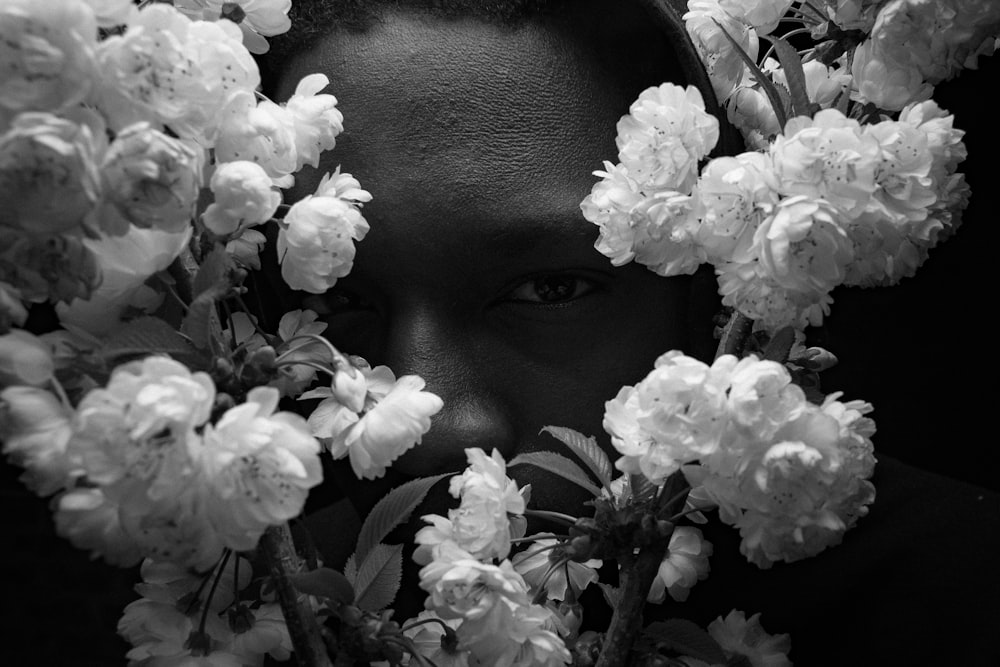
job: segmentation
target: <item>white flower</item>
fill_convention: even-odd
[[[586,219],[600,227],[600,237],[595,243],[595,248],[610,259],[613,265],[619,266],[634,260],[636,242],[645,233],[645,228],[637,226],[632,217],[632,210],[645,199],[636,182],[628,176],[628,170],[622,165],[615,165],[605,160],[605,171],[595,171],[593,174],[602,178],[592,188],[591,192],[581,203],[581,210]]]
[[[113,119],[135,119],[137,113],[165,124],[181,137],[194,139],[206,147],[213,145],[224,107],[236,91],[254,91],[260,83],[259,71],[252,57],[242,44],[242,32],[230,21],[208,22],[190,20],[171,5],[154,2],[140,10],[123,35],[113,35],[100,42],[98,57],[104,81],[98,106]]]
[[[17,290],[23,300],[30,302],[42,302],[50,300],[57,303],[57,309],[74,300],[78,304],[80,298],[89,298],[101,280],[101,272],[94,254],[82,237],[68,234],[50,235],[35,234],[0,225],[0,280]]]
[[[210,186],[215,198],[202,215],[202,221],[208,229],[218,236],[238,236],[249,227],[261,224],[269,220],[274,214],[281,202],[281,193],[273,187],[271,179],[259,164],[248,161],[237,161],[219,164],[212,175]]]
[[[618,469],[630,474],[641,473],[657,486],[683,464],[712,453],[718,446],[726,425],[726,397],[731,369],[737,362],[730,354],[720,357],[711,367],[678,351],[671,351],[661,356],[656,362],[654,370],[635,387],[624,386],[615,399],[605,404],[604,428],[611,435],[613,447],[623,456],[614,463]]]
[[[18,328],[0,336],[0,384],[23,384],[39,386],[48,382],[53,376],[55,368],[51,348],[42,340],[30,332]]]
[[[67,454],[67,447],[72,432],[70,419],[73,413],[49,392],[35,387],[13,386],[0,390],[0,438],[3,442],[2,451],[12,462],[26,469],[20,479],[39,496],[50,496],[70,482],[76,469]]]
[[[725,102],[728,120],[742,133],[748,144],[759,144],[762,149],[766,147],[770,138],[780,132],[781,128],[771,102],[752,77],[747,76],[734,90]]]
[[[876,188],[875,173],[881,154],[880,148],[875,138],[864,132],[857,121],[846,117],[837,109],[820,110],[813,118],[801,116],[790,119],[781,135],[775,138],[770,150],[776,189],[785,196],[804,195],[825,199],[849,216],[858,216],[868,204]]]
[[[542,580],[554,564],[560,561],[562,556],[559,549],[552,549],[560,541],[553,538],[542,538],[531,542],[526,548],[513,557],[512,562],[515,570],[520,574],[533,590],[542,588]],[[571,585],[576,596],[590,584],[598,580],[598,569],[604,564],[600,559],[590,559],[584,562],[568,561],[553,569],[544,587],[548,598],[555,600],[565,600]]]
[[[210,376],[201,372],[192,373],[183,365],[165,356],[151,356],[139,361],[131,362],[115,369],[106,387],[88,392],[77,406],[71,450],[79,457],[89,480],[114,493],[115,499],[128,499],[129,503],[138,505],[147,500],[153,501],[170,496],[182,485],[190,467],[189,448],[197,437],[193,429],[205,423],[210,415],[215,395],[215,388]]]
[[[692,587],[700,580],[707,577],[710,569],[708,557],[714,552],[711,543],[704,539],[699,529],[687,526],[677,526],[671,536],[666,556],[660,566],[647,596],[649,602],[662,603],[668,593],[673,600],[681,602],[686,600]]]
[[[688,0],[688,10],[683,16],[686,28],[708,72],[717,97],[721,101],[726,100],[739,82],[743,80],[745,65],[742,59],[726,35],[732,38],[752,60],[757,61],[759,44],[756,31],[728,13],[717,0]]]
[[[742,611],[732,610],[725,618],[719,617],[708,626],[708,632],[728,654],[745,656],[752,667],[791,667],[792,663],[786,656],[792,645],[788,634],[770,635],[765,632],[759,620],[760,614],[755,614],[748,619]]]
[[[94,13],[98,26],[102,28],[110,28],[127,24],[134,16],[137,10],[134,0],[84,0],[91,8]]]
[[[99,148],[98,139],[87,125],[42,112],[26,112],[17,116],[8,130],[0,136],[0,207],[4,212],[5,223],[18,227],[32,234],[63,233],[77,230],[87,213],[96,205],[101,189],[96,159]]]
[[[310,488],[323,481],[319,457],[320,445],[309,433],[305,419],[290,412],[275,412],[280,393],[271,387],[256,387],[248,393],[246,402],[226,411],[216,424],[205,427],[199,461],[206,483],[203,492],[209,494],[206,503],[208,517],[225,545],[236,550],[252,550],[266,528],[291,519],[300,513]]]
[[[420,570],[420,587],[429,594],[426,606],[445,620],[457,618],[482,622],[496,616],[511,615],[507,602],[523,606],[529,603],[527,586],[508,560],[498,566],[481,562],[451,542],[445,542],[435,548],[434,559]],[[490,623],[482,623],[480,627],[488,627]]]
[[[783,364],[767,360],[760,360],[753,354],[740,360],[732,370],[728,402],[729,411],[733,421],[748,430],[754,437],[765,439],[773,437],[777,430],[806,409],[806,398],[801,388],[792,382],[791,375]]]
[[[852,61],[852,74],[855,90],[852,94],[852,99],[864,103],[868,102],[887,110],[897,110],[912,102],[928,99],[933,94],[933,87],[925,81],[922,74],[912,63],[890,60],[889,54],[883,53],[875,43],[869,39],[860,44],[855,50]]]
[[[706,111],[700,91],[694,85],[683,88],[671,83],[645,89],[630,107],[629,113],[621,118],[617,125],[617,143],[619,160],[627,169],[630,177],[636,180],[642,190],[674,190],[687,194],[697,178],[698,163],[714,148],[719,136],[719,121]]]
[[[140,228],[150,228],[171,233],[181,232],[192,222],[202,182],[202,169],[204,153],[196,144],[171,137],[145,123],[139,123],[122,129],[111,144],[101,164],[101,171],[104,193],[103,206],[96,212],[97,226],[109,234],[118,235],[127,233],[130,224]]]
[[[423,390],[424,382],[420,377],[409,375],[397,379],[387,367],[379,366],[369,370],[362,369],[368,381],[368,395],[365,412],[358,414],[331,396],[321,403],[309,417],[309,424],[312,434],[328,447],[335,460],[349,455],[352,468],[358,477],[369,479],[381,477],[393,461],[418,443],[430,427],[430,418],[444,406],[439,396]]]
[[[696,213],[701,220],[696,232],[697,240],[711,262],[731,258],[738,248],[743,252],[752,244],[754,235],[763,220],[774,208],[778,200],[778,194],[773,190],[766,177],[771,166],[770,160],[765,153],[750,152],[731,157],[722,157],[711,160],[702,171],[693,196],[696,202]]]
[[[264,54],[270,49],[265,37],[277,35],[288,31],[291,24],[287,15],[291,5],[291,0],[183,0],[177,3],[181,11],[193,18],[199,18],[207,20],[227,19],[238,24],[243,33],[243,43],[250,52],[256,54]]]
[[[370,228],[360,211],[361,202],[370,200],[370,195],[359,187],[356,180],[348,174],[341,174],[339,170],[324,177],[315,195],[308,196],[292,205],[279,232],[276,247],[283,278],[291,288],[321,295],[335,285],[338,278],[346,276],[351,270],[355,253],[354,241],[362,241]]]
[[[419,530],[415,539],[420,546],[413,558],[419,563],[426,563],[432,547],[445,540],[450,540],[474,557],[483,560],[507,557],[511,547],[512,527],[508,514],[523,515],[526,503],[515,482],[506,476],[506,465],[501,453],[495,449],[489,458],[482,449],[470,448],[465,450],[469,465],[462,474],[451,478],[449,490],[452,496],[461,499],[459,508],[449,510],[447,519],[437,515],[427,515],[422,518],[433,525]]]
[[[0,108],[11,112],[30,111],[60,111],[79,103],[88,93],[95,75],[94,54],[97,44],[97,24],[92,8],[82,0],[48,0],[41,2],[30,0],[5,0],[0,8],[0,62],[4,63],[0,78]]]
[[[297,170],[307,164],[314,167],[318,167],[320,152],[334,148],[336,136],[343,131],[343,114],[336,108],[337,100],[332,94],[317,94],[329,84],[329,79],[324,74],[314,73],[303,78],[297,85],[293,95],[286,103],[286,108],[294,119]]]
[[[728,14],[754,28],[761,34],[768,34],[776,28],[780,19],[784,16],[794,0],[719,0],[719,6],[725,10]]]
[[[621,265],[634,259],[659,275],[666,276],[693,273],[704,259],[703,254],[694,241],[697,222],[692,214],[692,197],[670,190],[655,191],[650,197],[644,194],[623,165],[614,165],[605,161],[606,171],[593,172],[603,179],[594,185],[591,193],[580,203],[584,217],[600,227],[600,235],[594,246],[597,250],[611,259],[613,265]]]
[[[143,229],[131,226],[126,234],[121,236],[104,236],[83,241],[82,246],[95,263],[95,270],[101,277],[100,285],[93,293],[56,306],[56,311],[62,324],[77,327],[98,336],[110,333],[118,326],[127,309],[154,310],[161,302],[162,296],[144,284],[155,273],[167,268],[186,246],[192,234],[192,227],[187,225],[178,232],[168,232],[155,229]]]
[[[221,162],[249,161],[256,162],[265,170],[277,186],[288,187],[294,184],[294,177],[290,174],[297,169],[294,118],[285,108],[265,99],[256,102],[254,92],[247,90],[239,90],[231,96],[223,112],[223,119],[215,145],[216,159]]]
[[[27,318],[28,314],[23,302],[23,296],[20,290],[7,283],[0,281],[0,331],[7,330],[14,326],[23,326]]]

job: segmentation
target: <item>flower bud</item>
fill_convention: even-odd
[[[331,387],[334,397],[353,412],[359,413],[363,410],[367,391],[367,382],[364,374],[354,367],[340,368],[334,374]]]

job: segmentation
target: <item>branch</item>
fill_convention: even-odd
[[[316,616],[304,596],[300,595],[289,579],[289,575],[298,571],[300,560],[296,553],[290,530],[287,523],[279,526],[268,527],[261,539],[257,549],[263,557],[274,585],[291,638],[297,663],[303,667],[332,667]]]

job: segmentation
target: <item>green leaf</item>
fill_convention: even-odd
[[[587,437],[575,430],[564,427],[547,426],[542,428],[542,432],[547,432],[562,442],[581,458],[581,459],[605,488],[609,487],[613,472],[611,461],[597,443],[594,437]]]
[[[643,474],[631,474],[629,477],[629,484],[631,489],[632,495],[636,502],[641,502],[652,499],[658,491],[658,487],[651,482]]]
[[[761,37],[771,42],[785,75],[791,99],[791,107],[794,115],[812,116],[812,105],[809,101],[804,73],[800,56],[794,47],[785,40],[773,35]]]
[[[396,545],[379,544],[372,548],[359,567],[355,587],[357,593],[355,605],[366,611],[379,611],[392,603],[400,587],[402,568],[402,544]]]
[[[189,340],[168,323],[160,318],[148,316],[132,320],[110,335],[97,353],[100,357],[110,360],[125,356],[157,354],[167,354],[182,361],[201,356]]]
[[[780,127],[784,128],[787,121],[787,115],[778,93],[774,85],[760,69],[754,61],[742,48],[739,44],[725,29],[717,20],[713,19],[716,24],[747,67],[751,74],[764,91],[770,102],[777,118]]]
[[[195,347],[202,350],[209,349],[213,340],[221,340],[221,328],[215,308],[215,297],[213,292],[207,291],[197,297],[191,304],[188,311],[181,324],[181,332],[190,338]]]
[[[694,623],[685,619],[675,618],[652,623],[643,630],[643,635],[653,641],[659,647],[674,651],[683,656],[690,657],[712,664],[725,664],[727,659],[721,647],[706,631]]]
[[[387,495],[378,501],[366,518],[359,534],[354,556],[357,563],[363,563],[371,549],[381,542],[394,528],[407,521],[414,510],[422,501],[433,484],[454,473],[445,473],[436,476],[414,479],[395,488]]]
[[[795,329],[789,325],[775,332],[762,351],[762,359],[774,361],[783,364],[788,361],[788,357],[795,340]]]
[[[328,598],[338,603],[351,604],[355,598],[354,588],[348,580],[345,575],[332,569],[324,567],[309,571],[289,575],[289,580],[298,591],[305,594]]]
[[[540,451],[521,454],[507,463],[508,468],[524,464],[533,465],[570,481],[585,489],[597,498],[601,495],[600,489],[591,482],[585,471],[569,458],[554,452]]]

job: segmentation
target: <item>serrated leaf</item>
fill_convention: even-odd
[[[713,19],[717,26],[747,67],[751,74],[764,91],[774,111],[780,127],[784,128],[787,121],[787,115],[778,93],[774,85],[760,69],[754,61],[743,49],[740,45],[725,29],[717,20]]]
[[[356,583],[358,570],[357,565],[357,561],[353,553],[347,560],[344,567],[344,575],[352,585]]]
[[[762,351],[762,355],[763,359],[777,362],[783,364],[788,361],[788,357],[795,340],[795,331],[793,327],[787,326],[777,331],[767,343]]]
[[[400,587],[402,571],[402,544],[397,545],[377,544],[359,566],[355,587],[356,593],[356,605],[364,611],[379,611],[392,603]]]
[[[581,458],[581,459],[605,488],[609,487],[613,470],[611,461],[597,443],[595,437],[587,437],[571,428],[552,426],[542,427],[542,432],[547,432],[562,442]]]
[[[712,664],[725,664],[727,659],[720,645],[703,629],[694,623],[685,619],[675,618],[652,623],[643,630],[643,635],[652,640],[660,647],[677,652],[682,656],[694,658]]]
[[[520,454],[506,464],[508,468],[524,464],[533,465],[570,481],[585,489],[597,498],[601,495],[600,489],[591,482],[585,471],[569,458],[554,452],[541,451]]]
[[[644,475],[638,474],[633,474],[629,476],[629,484],[632,492],[632,496],[636,502],[642,502],[650,499],[654,497],[658,491],[658,487],[648,480]]]
[[[218,326],[218,320],[215,310],[215,299],[208,293],[204,293],[193,301],[181,324],[181,332],[189,338],[197,349],[209,349],[214,334]]]
[[[112,359],[124,356],[158,354],[165,354],[181,359],[186,359],[199,354],[187,338],[165,321],[156,317],[147,316],[132,320],[114,332],[106,339],[98,353],[101,358]]]
[[[761,36],[770,41],[784,71],[791,99],[791,108],[795,115],[811,116],[811,105],[808,96],[805,77],[800,56],[794,47],[784,39],[773,35]]]
[[[422,501],[433,484],[454,473],[445,473],[436,476],[420,478],[407,482],[392,490],[376,504],[368,515],[359,534],[354,556],[359,564],[366,560],[368,552],[378,544],[395,528],[408,520],[411,514]]]
[[[355,598],[354,588],[345,575],[330,568],[318,568],[314,570],[289,575],[289,580],[298,591],[305,594],[328,598],[338,603],[351,604]]]

